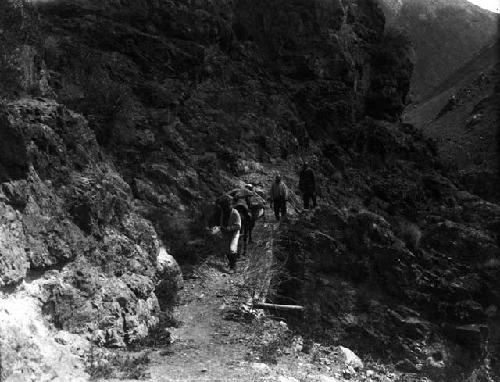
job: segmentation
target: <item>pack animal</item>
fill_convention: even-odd
[[[252,233],[257,221],[264,216],[265,201],[263,197],[258,194],[254,189],[252,185],[248,184],[245,188],[237,189],[228,192],[228,195],[232,197],[234,204],[234,208],[238,210],[242,219],[243,250],[243,255],[246,251],[248,244],[253,242],[252,237]]]
[[[236,202],[233,206],[239,213],[241,217],[242,229],[241,228],[242,240],[242,254],[245,254],[249,243],[252,243],[252,233],[257,221],[264,216],[264,206],[260,205],[255,205],[249,204],[240,200]],[[220,225],[222,211],[217,200],[214,202],[205,204],[201,206],[202,220],[205,227],[211,229]]]

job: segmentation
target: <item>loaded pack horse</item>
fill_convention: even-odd
[[[245,254],[249,243],[252,243],[252,233],[256,223],[256,221],[264,216],[265,200],[255,192],[243,188],[241,189],[235,189],[225,194],[231,197],[232,203],[232,207],[236,209],[240,214],[242,226],[241,232],[242,236],[242,254]],[[219,200],[202,206],[201,209],[204,226],[210,228],[220,226],[222,210],[219,204]]]

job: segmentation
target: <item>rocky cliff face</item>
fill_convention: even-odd
[[[94,342],[109,346],[124,346],[146,335],[149,329],[158,322],[162,309],[168,313],[171,306],[159,303],[156,292],[163,288],[164,280],[170,283],[170,296],[175,296],[177,286],[175,274],[163,272],[157,260],[159,241],[151,224],[136,214],[132,208],[132,196],[130,188],[105,159],[85,119],[55,102],[30,99],[23,99],[7,104],[2,111],[2,133],[4,137],[3,180],[0,194],[2,218],[0,286],[3,292],[19,296],[20,303],[39,308],[56,329],[78,334]],[[17,328],[16,310],[7,310],[2,317],[2,349],[18,348],[44,357],[43,352],[51,348],[32,345],[24,336],[29,338],[29,334]],[[9,351],[2,351],[2,378],[18,371],[19,364]],[[35,373],[39,366],[29,363],[24,366],[27,374]],[[16,329],[20,334],[14,338],[10,337]],[[36,317],[41,313],[30,311]]]
[[[239,1],[232,3],[223,2],[189,3],[170,1],[113,4],[99,1],[51,2],[39,7],[45,37],[41,56],[50,76],[49,82],[59,101],[86,115],[99,143],[114,157],[145,215],[153,221],[161,234],[170,228],[166,216],[173,216],[178,220],[189,218],[191,208],[208,195],[219,193],[250,163],[295,153],[298,149],[307,147],[309,138],[331,137],[365,117],[365,113],[396,119],[404,104],[411,64],[399,55],[380,63],[379,50],[391,36],[383,35],[383,16],[373,2],[351,2],[333,1],[309,3],[280,1],[261,3]],[[387,72],[401,74],[388,79]]]
[[[41,313],[58,329],[86,335],[97,344],[121,347],[144,335],[173,304],[180,281],[175,262],[162,260],[167,253],[160,249],[160,238],[178,260],[195,262],[209,252],[196,219],[201,204],[246,181],[267,188],[276,170],[281,170],[292,188],[301,159],[308,158],[314,165],[322,184],[323,203],[340,209],[359,208],[350,227],[361,237],[370,236],[375,224],[385,229],[378,245],[345,247],[359,271],[358,282],[372,272],[372,257],[383,259],[373,278],[392,280],[399,286],[408,275],[412,259],[419,256],[404,246],[390,249],[395,236],[383,219],[404,219],[422,224],[449,224],[451,208],[459,208],[453,184],[444,177],[434,147],[409,125],[397,123],[406,101],[412,65],[406,40],[397,34],[384,32],[384,15],[373,1],[320,0],[226,1],[140,1],[65,0],[38,2],[36,8],[26,8],[13,19],[12,29],[23,27],[28,38],[5,45],[7,71],[3,72],[2,92],[9,99],[4,106],[1,134],[7,139],[0,156],[5,223],[1,275],[5,293],[26,294],[41,306]],[[332,249],[327,229],[339,216],[327,211],[325,219],[313,222],[323,249],[311,251],[311,256],[326,254],[324,248]],[[429,238],[430,261],[424,263],[426,273],[435,259],[448,252]],[[494,235],[485,231],[486,256],[495,257]],[[387,261],[386,270],[399,269],[394,258],[404,256],[405,266],[395,273],[379,271]],[[470,220],[453,222],[469,233]],[[425,212],[433,213],[437,219],[419,222]],[[410,306],[419,310],[424,297]],[[371,211],[367,220],[362,208]],[[432,301],[435,291],[426,291]]]
[[[2,293],[2,309],[1,360],[1,380],[20,372],[36,379],[47,373],[69,378],[67,365],[78,364],[78,359],[85,356],[86,340],[102,345],[119,347],[132,343],[145,336],[150,328],[157,324],[162,313],[169,313],[180,285],[179,271],[174,262],[169,268],[157,260],[161,245],[152,224],[134,212],[132,191],[100,148],[86,118],[52,99],[55,94],[48,82],[49,75],[43,59],[34,9],[2,3],[4,22],[2,46],[3,52],[2,95],[10,99],[3,102],[0,114],[1,155],[0,160],[1,257],[0,286]],[[82,343],[76,348],[75,341],[55,340],[43,320],[48,320],[55,330],[82,335]],[[37,329],[25,324],[26,314],[36,320]],[[17,304],[25,305],[24,309],[9,308]],[[73,376],[76,380],[83,374],[81,369]]]
[[[381,5],[388,20],[388,26],[405,31],[412,42],[415,52],[415,70],[413,74],[411,88],[411,96],[414,101],[418,102],[427,96],[438,84],[457,70],[494,39],[497,34],[498,24],[498,17],[494,14],[464,0],[405,0],[401,1],[385,0],[380,0]]]

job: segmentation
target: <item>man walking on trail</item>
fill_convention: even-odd
[[[277,221],[280,221],[280,218],[286,216],[286,204],[288,197],[288,191],[287,187],[282,180],[279,174],[275,176],[275,180],[271,187],[270,194],[271,200],[271,204],[274,210],[274,213]]]
[[[304,164],[300,173],[299,185],[299,189],[302,193],[304,209],[309,209],[310,205],[310,201],[312,201],[312,207],[316,209],[316,185],[314,173],[308,164],[309,163],[304,163]]]
[[[238,243],[241,227],[241,219],[240,215],[236,209],[231,206],[231,197],[227,196],[220,201],[221,211],[221,219],[220,226],[223,234],[225,250],[229,250],[226,255],[228,260],[230,270],[234,271],[236,267],[237,254],[238,248]]]

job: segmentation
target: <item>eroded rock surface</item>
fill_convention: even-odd
[[[10,291],[20,290],[29,283],[30,299],[27,307],[34,316],[35,324],[43,327],[42,316],[58,330],[80,335],[98,345],[122,347],[146,336],[151,328],[157,324],[161,310],[167,313],[172,309],[178,287],[176,283],[182,277],[174,259],[170,259],[170,273],[157,271],[157,258],[160,250],[158,238],[152,224],[133,212],[131,188],[103,157],[94,135],[84,118],[54,101],[29,99],[23,99],[6,105],[3,109],[4,131],[18,131],[19,145],[12,144],[10,154],[14,161],[17,155],[26,162],[26,173],[4,180],[0,194],[2,215],[1,222],[1,286]],[[14,354],[15,343],[3,348],[6,377],[18,371],[19,365],[8,369],[9,359],[25,359],[28,353],[38,354],[27,371],[27,377],[41,375],[46,355],[36,344],[30,344],[29,333],[20,333],[17,338],[24,353]],[[161,282],[172,287],[170,300],[160,308],[155,292],[155,284]],[[11,337],[19,330],[6,323],[2,338],[7,344],[15,340]],[[50,340],[45,346],[52,352],[58,349]],[[49,329],[44,329],[49,337]]]

